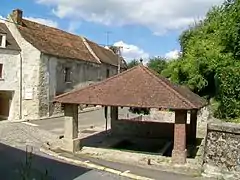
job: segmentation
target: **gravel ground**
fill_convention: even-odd
[[[43,144],[47,142],[52,143],[56,143],[57,140],[58,142],[58,136],[48,132],[44,130],[41,130],[35,127],[31,126],[21,123],[15,123],[4,121],[0,123],[0,142],[16,147],[26,147],[27,145],[36,147],[37,148],[41,147]]]

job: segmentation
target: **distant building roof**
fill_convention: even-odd
[[[3,49],[16,50],[20,51],[20,48],[16,41],[13,37],[11,33],[8,29],[6,25],[4,23],[0,23],[0,34],[6,34],[6,47]]]
[[[206,101],[188,89],[186,89],[181,86],[172,83],[165,78],[158,75],[143,65],[139,65],[124,72],[100,82],[81,89],[72,91],[61,95],[56,97],[55,100],[56,102],[65,103],[82,104],[97,105],[109,106],[132,107],[156,108],[179,109],[199,109],[206,105]]]

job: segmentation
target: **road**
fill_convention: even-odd
[[[26,152],[24,148],[11,147],[7,145],[0,143],[0,174],[1,180],[38,180],[97,180],[131,180],[128,178],[124,177],[114,174],[102,171],[95,170],[73,165],[56,159],[40,152],[38,148],[34,148],[32,155],[32,158],[27,158],[30,163],[26,163]],[[122,171],[130,171],[130,172],[138,175],[152,178],[158,180],[204,180],[204,178],[190,177],[182,175],[155,170],[148,169],[135,166],[112,162],[97,159],[89,158],[79,158],[78,160],[84,161],[88,160],[96,164]],[[73,155],[64,155],[68,157]],[[29,152],[31,150],[29,147]],[[46,169],[48,173],[46,174]]]
[[[80,113],[79,116],[79,121],[78,126],[79,124],[79,130],[81,131],[91,127],[105,126],[106,122],[106,120],[104,116],[104,110],[102,107],[101,109],[89,112]],[[34,126],[38,126],[38,128],[43,129],[58,135],[63,135],[64,133],[64,118],[62,117],[58,118],[56,118],[44,120],[38,120],[29,122]],[[125,109],[121,109],[119,112],[119,116],[123,116],[127,114],[129,110]],[[108,118],[108,125],[110,125],[110,118]],[[109,115],[109,110],[108,113]]]
[[[127,178],[121,177],[117,175],[99,171],[77,166],[56,160],[48,156],[43,154],[36,149],[35,148],[31,161],[28,157],[30,163],[26,163],[26,153],[24,149],[11,147],[4,144],[0,144],[0,174],[1,180],[34,180],[42,180],[42,177],[44,177],[44,180],[97,180],[95,179],[102,180],[130,180]],[[45,175],[46,170],[48,171],[48,175]],[[27,175],[29,171],[31,174]]]

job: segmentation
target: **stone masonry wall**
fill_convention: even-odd
[[[122,119],[114,121],[111,122],[111,126],[113,135],[124,135],[132,137],[151,138],[168,138],[172,139],[174,135],[174,123],[159,122],[155,122],[143,121],[141,115],[140,117],[129,119],[128,120]],[[188,123],[187,128],[187,135],[190,127]]]
[[[111,76],[117,73],[117,67],[112,66],[105,64],[96,64],[84,61],[61,58],[58,58],[50,55],[42,54],[41,56],[40,71],[39,69],[40,74],[39,85],[39,116],[41,117],[57,115],[62,115],[63,111],[61,107],[61,104],[57,103],[52,103],[55,96],[74,89],[81,88],[87,86],[92,83],[102,80],[106,78],[106,72],[108,68],[110,76]],[[70,68],[71,72],[71,82],[64,82],[64,72],[65,68]]]
[[[129,136],[141,137],[160,138],[172,138],[174,134],[174,130],[175,114],[174,112],[164,111],[160,111],[157,109],[151,109],[150,114],[151,115],[143,115],[139,116],[135,114],[129,113],[122,113],[120,107],[119,109],[119,113],[120,111],[119,119],[121,120],[111,122],[111,127],[113,131],[113,133],[117,135],[121,135],[125,134]],[[198,113],[198,122],[203,122],[207,121],[209,113],[208,109],[206,108],[202,108]],[[187,117],[187,136],[189,131],[190,118],[190,114],[188,114]],[[200,124],[202,123],[198,123],[198,127]]]
[[[238,179],[240,178],[240,124],[230,123],[224,123],[209,123],[208,126],[206,141],[205,149],[204,162],[203,166],[205,174],[216,176],[219,176]]]
[[[22,37],[15,24],[14,24],[10,22],[6,22],[6,24],[8,28],[17,42],[21,49],[22,63],[22,119],[26,120],[29,119],[35,119],[39,117],[39,111],[38,104],[39,106],[38,93],[39,77],[40,55],[40,51],[38,50],[29,43]],[[20,104],[17,104],[15,108],[19,108]]]

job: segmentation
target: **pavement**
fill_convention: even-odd
[[[158,169],[152,169],[150,166],[149,168],[137,166],[115,162],[94,158],[86,156],[80,156],[70,153],[62,151],[52,151],[44,149],[41,150],[47,154],[51,154],[54,157],[61,159],[63,159],[67,162],[70,162],[82,165],[86,167],[92,167],[96,169],[100,169],[107,172],[111,172],[120,176],[127,177],[129,177],[133,179],[146,180],[199,180],[209,180],[211,179],[201,177],[184,175],[175,173],[162,171]]]

